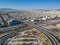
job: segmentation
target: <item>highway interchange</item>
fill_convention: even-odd
[[[28,28],[27,27],[31,26],[31,27],[38,29],[40,31],[45,34],[50,40],[52,42],[52,45],[59,45],[59,43],[58,40],[52,35],[50,34],[48,30],[42,27],[42,26],[34,25],[33,23],[27,23],[27,22],[24,23],[28,24],[28,26],[25,26],[21,28],[20,27],[17,27],[16,29],[14,26],[9,29],[9,30],[5,31],[5,32],[9,32],[7,35],[4,36],[4,37],[2,37],[1,41],[0,41],[0,45],[7,45],[7,41],[8,39],[13,37],[18,34],[18,32],[20,32],[23,31],[27,29],[28,30]],[[4,30],[1,30],[1,32],[0,33],[3,33],[4,32]],[[10,30],[10,29],[12,29]],[[15,28],[15,29],[14,28]],[[13,31],[12,31],[13,30]],[[10,31],[10,32],[9,31]]]

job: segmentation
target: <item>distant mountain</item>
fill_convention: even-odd
[[[55,10],[58,11],[60,11],[60,9]]]
[[[20,10],[9,8],[0,8],[0,11],[20,11]],[[53,10],[45,9],[35,9],[32,11],[60,11],[60,9]],[[22,9],[21,11],[23,11]],[[26,10],[25,9],[25,11],[26,11]]]
[[[35,11],[60,11],[60,9],[35,9]]]
[[[11,10],[15,10],[17,9],[6,8],[0,8],[0,11],[4,11]]]
[[[34,9],[34,11],[50,11],[52,10],[44,9]]]

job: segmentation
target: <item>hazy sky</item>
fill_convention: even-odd
[[[60,9],[60,0],[0,0],[0,8],[11,8],[16,9],[25,10],[28,9],[26,10],[37,9]]]

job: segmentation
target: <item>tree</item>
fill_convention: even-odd
[[[16,44],[19,45],[21,44]]]
[[[21,44],[24,45],[26,45],[26,43]]]

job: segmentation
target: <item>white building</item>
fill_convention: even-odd
[[[45,16],[44,18],[43,16],[42,20],[46,20]]]

